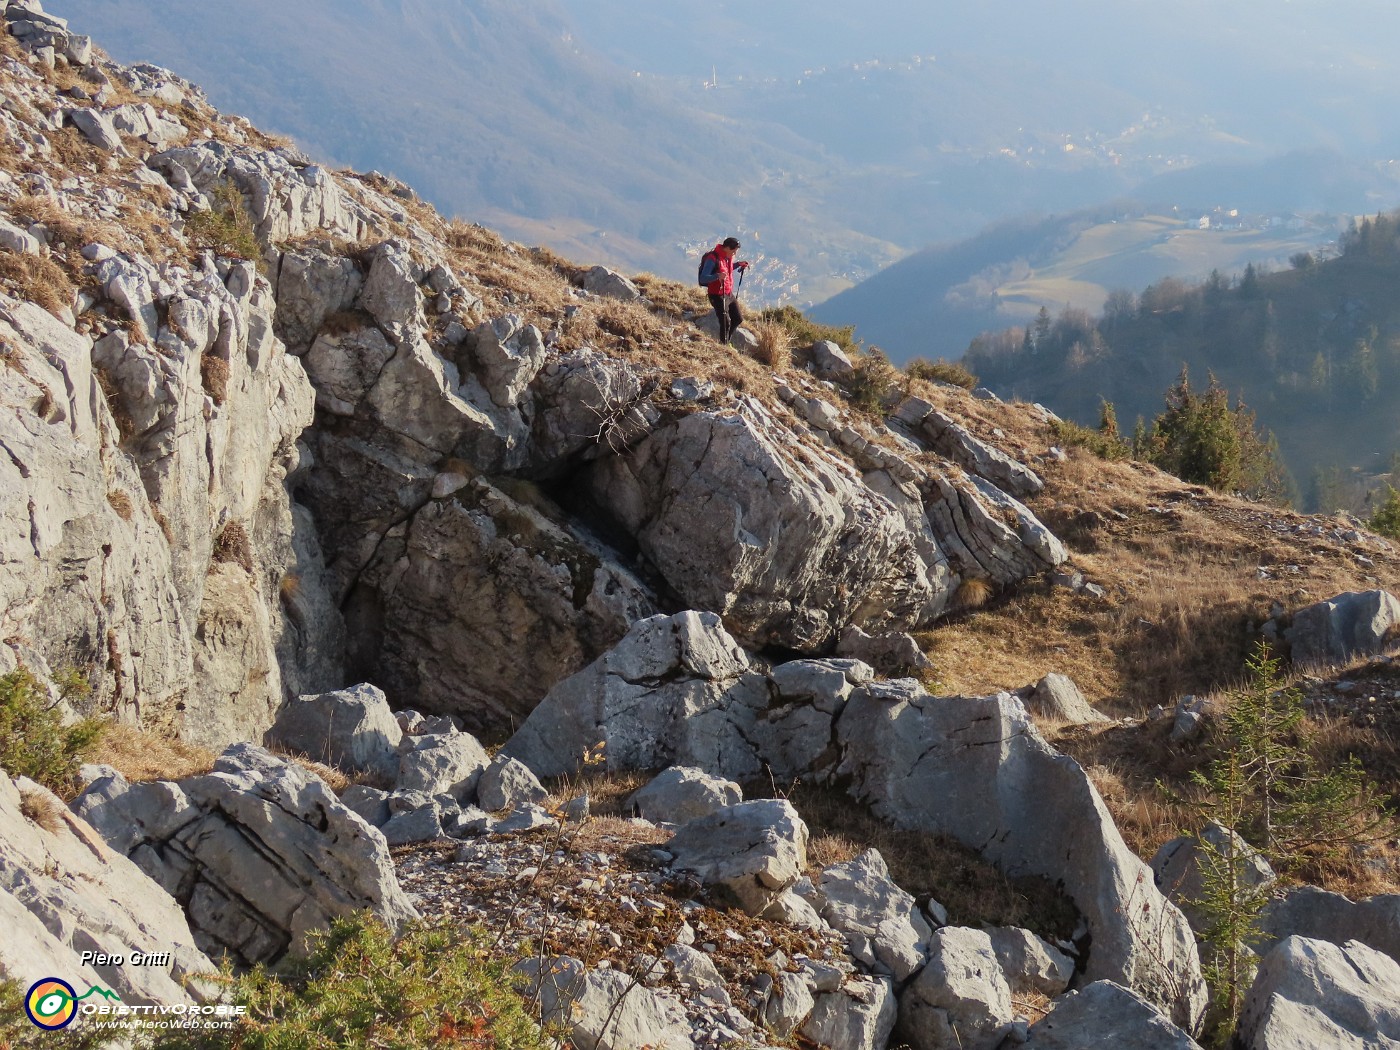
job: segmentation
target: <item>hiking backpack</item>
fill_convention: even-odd
[[[707,251],[701,258],[697,278],[697,282],[700,287],[706,287],[719,278],[718,269],[718,261],[715,257],[714,251]],[[708,280],[705,279],[706,262],[714,259],[716,272],[715,276]]]

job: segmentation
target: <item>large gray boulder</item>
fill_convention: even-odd
[[[1057,673],[1050,673],[1040,680],[1029,693],[1026,704],[1032,712],[1051,721],[1076,725],[1108,721],[1106,717],[1091,706],[1072,679],[1065,675]]]
[[[1130,852],[1081,766],[1053,749],[1039,736],[1019,701],[1005,693],[986,698],[930,697],[919,692],[892,703],[859,691],[848,700],[836,729],[844,754],[837,774],[850,778],[851,792],[896,826],[949,835],[976,849],[1010,875],[1039,875],[1059,884],[1087,921],[1092,940],[1084,980],[1119,980],[1192,1029],[1204,1010],[1206,993],[1192,932],[1183,915],[1156,890],[1151,870]]]
[[[946,563],[927,564],[910,522],[891,503],[870,489],[855,469],[839,457],[806,455],[788,427],[757,399],[742,398],[733,410],[695,412],[656,430],[623,455],[603,460],[589,473],[589,487],[599,505],[607,508],[687,606],[720,612],[729,631],[753,647],[774,644],[813,653],[833,641],[851,622],[870,630],[905,630],[922,621],[930,607],[954,588]]]
[[[492,762],[491,757],[472,734],[455,732],[406,738],[399,762],[396,790],[434,795],[450,795],[460,801],[469,801],[475,797],[479,781]]]
[[[1124,987],[1109,981],[1099,981],[1055,1000],[1047,1014],[1031,1026],[1029,1046],[1037,1050],[1096,1050],[1111,1047],[1115,1050],[1201,1050],[1187,1032],[1172,1024],[1147,1002]],[[1320,1050],[1321,1044],[1314,1044],[1314,1050]]]
[[[399,771],[398,749],[403,733],[382,691],[367,683],[344,689],[292,699],[284,706],[268,735],[269,741],[350,773],[369,772],[392,780]]]
[[[882,675],[897,676],[931,670],[934,666],[911,635],[903,632],[887,632],[873,636],[854,625],[850,625],[842,633],[836,647],[836,655],[865,662]]]
[[[829,340],[817,340],[810,348],[812,366],[818,376],[827,380],[841,381],[849,379],[856,371],[848,355],[835,343]]]
[[[675,766],[664,770],[630,797],[627,806],[639,816],[653,822],[664,822],[680,825],[743,801],[742,789],[734,782],[710,775],[694,767]]]
[[[1366,592],[1346,592],[1298,610],[1294,615],[1292,624],[1283,634],[1290,644],[1293,662],[1300,665],[1342,664],[1354,658],[1378,654],[1396,638],[1396,625],[1400,623],[1400,600],[1386,591],[1375,590]]]
[[[545,802],[548,796],[547,791],[527,766],[515,759],[504,756],[497,756],[483,773],[477,787],[477,801],[481,808],[489,812],[495,812],[511,807],[518,807]]]
[[[933,933],[928,946],[928,961],[900,998],[898,1029],[901,1037],[915,1050],[942,1050],[947,1047],[959,1047],[965,1050],[997,1050],[1009,1032],[1014,1018],[1011,994],[988,936],[981,931],[948,926]]]
[[[641,298],[641,292],[633,282],[624,276],[604,266],[594,266],[584,273],[582,280],[583,289],[590,293],[629,301]]]
[[[327,319],[352,308],[364,282],[364,273],[353,259],[312,248],[283,251],[277,270],[276,296],[277,304],[276,322],[277,332],[292,353],[303,355],[317,337]]]
[[[180,781],[127,784],[112,776],[98,781],[74,802],[73,809],[100,832],[112,849],[130,858],[184,907],[197,945],[212,955],[229,954],[240,966],[275,962],[289,951],[303,950],[308,933],[327,927],[332,919],[367,909],[394,929],[418,915],[399,886],[382,834],[338,802],[325,783],[258,747],[242,743],[226,749],[210,774]]]
[[[369,271],[358,297],[358,306],[372,315],[381,326],[402,325],[409,326],[422,323],[422,297],[419,284],[423,276],[422,268],[412,259],[409,246],[405,242],[391,240],[383,243],[374,250]]]
[[[1261,917],[1262,929],[1267,938],[1260,950],[1265,951],[1276,943],[1292,935],[1339,944],[1356,941],[1400,961],[1400,894],[1379,895],[1354,902],[1342,895],[1311,886],[1298,886],[1266,905]]]
[[[801,877],[806,866],[808,829],[787,800],[757,800],[728,807],[685,824],[665,847],[673,856],[672,869],[691,873],[722,902],[737,906],[749,914],[758,916]]]
[[[889,978],[864,978],[845,982],[839,989],[818,995],[812,1012],[799,1029],[800,1034],[820,1046],[835,1050],[884,1050],[898,1017],[898,1006],[894,991]]]
[[[816,895],[813,901],[823,919],[846,936],[850,954],[873,972],[889,974],[897,984],[906,980],[923,965],[932,929],[921,913],[913,896],[892,881],[885,862],[878,850],[870,849],[852,860],[825,868],[816,881]]]
[[[508,315],[484,322],[471,332],[471,343],[475,372],[495,404],[502,408],[514,407],[545,363],[546,351],[542,334],[535,326],[525,324],[518,316]]]
[[[993,950],[1013,995],[1039,994],[1051,998],[1061,995],[1068,987],[1074,975],[1074,961],[1055,946],[1025,929],[1014,927],[995,927],[986,930]]]
[[[751,669],[748,657],[712,613],[683,612],[670,616],[655,616],[637,622],[613,649],[580,673],[560,683],[547,694],[501,752],[519,759],[540,776],[571,774],[582,768],[587,753],[601,745],[602,759],[608,770],[654,769],[676,764],[697,766],[712,773],[735,777],[755,775],[762,769],[744,733],[769,701],[765,678]]]
[[[50,791],[24,778],[13,779],[0,772],[0,920],[5,932],[0,938],[0,974],[25,988],[44,975],[60,977],[81,991],[96,984],[113,989],[127,1005],[187,1004],[204,997],[198,984],[184,985],[183,978],[214,972],[216,968],[197,946],[185,916],[172,898],[137,865],[108,847],[90,825],[72,814]],[[91,964],[81,961],[86,950],[127,960],[134,951],[167,958],[151,965]]]
[[[1282,941],[1262,959],[1254,983],[1245,997],[1237,1032],[1244,1050],[1316,1050],[1320,1048],[1354,1048],[1358,1050],[1387,1050],[1400,1045],[1400,963],[1356,941],[1340,945],[1294,936]]]
[[[669,993],[653,989],[613,969],[587,969],[579,959],[563,957],[524,960],[516,969],[525,981],[525,996],[539,1002],[542,1024],[560,1026],[568,1032],[574,1044],[596,1050],[695,1050],[683,1006]]]

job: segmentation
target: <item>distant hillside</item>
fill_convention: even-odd
[[[761,244],[775,261],[765,274],[781,282],[794,254],[840,244],[864,273],[897,257],[898,250],[829,223],[810,233],[805,198],[791,180],[816,174],[820,151],[780,127],[757,127],[715,117],[681,101],[658,79],[633,77],[572,38],[568,21],[551,0],[522,5],[499,0],[304,0],[294,5],[258,0],[229,4],[191,4],[170,0],[57,0],[55,12],[78,18],[119,57],[157,62],[203,84],[215,102],[293,137],[314,155],[360,169],[379,168],[406,180],[447,213],[489,223],[533,243],[543,242],[580,258],[684,277],[694,270],[684,247],[739,229],[768,233]],[[782,240],[781,229],[801,231],[801,246]]]
[[[829,324],[855,324],[858,336],[902,362],[916,356],[957,358],[977,334],[1031,321],[1043,305],[1056,312],[1067,306],[1097,312],[1115,289],[1140,289],[1163,277],[1203,278],[1213,270],[1240,272],[1250,263],[1283,267],[1291,256],[1335,240],[1337,219],[1320,216],[1304,220],[1290,213],[1201,211],[1163,208],[1158,212],[1133,202],[1121,201],[1068,215],[1003,222],[970,239],[920,251],[812,309],[813,316]],[[1200,229],[1203,217],[1212,228]]]
[[[1185,366],[1202,386],[1210,373],[1257,412],[1260,422],[1274,431],[1283,453],[1309,504],[1318,500],[1318,474],[1336,466],[1373,474],[1390,468],[1390,455],[1400,446],[1400,233],[1400,216],[1368,219],[1343,239],[1340,257],[1319,262],[1301,253],[1291,269],[1270,274],[1248,269],[1233,279],[1216,274],[1197,286],[1167,277],[1136,295],[1115,293],[1099,318],[1074,308],[1036,324],[976,340],[963,361],[999,394],[1041,401],[1086,425],[1098,422],[1102,398],[1115,402],[1119,422],[1128,430],[1136,416],[1150,419],[1161,410],[1163,392]]]

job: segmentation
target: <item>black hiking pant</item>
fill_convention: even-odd
[[[727,345],[733,333],[743,322],[743,318],[734,295],[721,295],[709,294],[708,298],[718,318],[720,330],[719,340]]]

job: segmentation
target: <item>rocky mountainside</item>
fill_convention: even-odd
[[[1110,610],[1119,597],[1067,564],[1073,553],[1044,520],[1095,531],[1062,501],[1119,498],[1128,471],[1188,501],[1193,491],[1142,467],[1094,475],[1053,444],[1052,414],[885,372],[833,343],[799,346],[795,362],[745,330],[725,348],[705,332],[697,289],[636,280],[443,220],[405,184],[323,167],[212,108],[197,87],[155,67],[116,64],[34,0],[0,4],[0,671],[86,681],[53,702],[220,753],[190,774],[87,766],[66,809],[41,783],[0,777],[0,905],[25,934],[0,949],[5,976],[22,987],[47,976],[104,982],[129,1004],[210,1004],[219,990],[192,977],[224,957],[239,968],[296,957],[331,920],[367,909],[392,929],[488,917],[514,931],[496,949],[537,954],[516,969],[546,1023],[566,1023],[578,1046],[748,1045],[799,1035],[815,1044],[876,1050],[894,1039],[922,1046],[1096,1046],[1085,1031],[1106,1018],[1190,1047],[1206,1004],[1197,939],[1178,903],[1129,847],[1090,771],[1046,738],[1065,721],[1111,733],[1152,732],[1142,720],[1104,718],[1061,675],[1034,689],[942,689],[923,648],[967,634],[974,608],[1009,611],[1023,594]],[[1054,906],[1017,923],[979,905],[950,914],[942,889],[900,887],[880,849],[819,858],[798,785],[994,880],[1041,887]],[[1377,596],[1271,619],[1273,632],[1321,660],[1384,650],[1400,603]],[[1368,996],[1382,998],[1399,967],[1384,939],[1352,932],[1340,952],[1368,959]],[[1297,956],[1341,981],[1310,928],[1269,977],[1292,1005]],[[1378,586],[1399,580],[1393,551],[1374,537],[1337,534]],[[1033,645],[1031,620],[980,646],[986,673]],[[580,773],[647,788],[592,816]],[[132,969],[83,957],[160,949],[170,954],[136,981]],[[1117,509],[1101,531],[1177,510]],[[582,910],[592,895],[616,906],[601,919]]]

